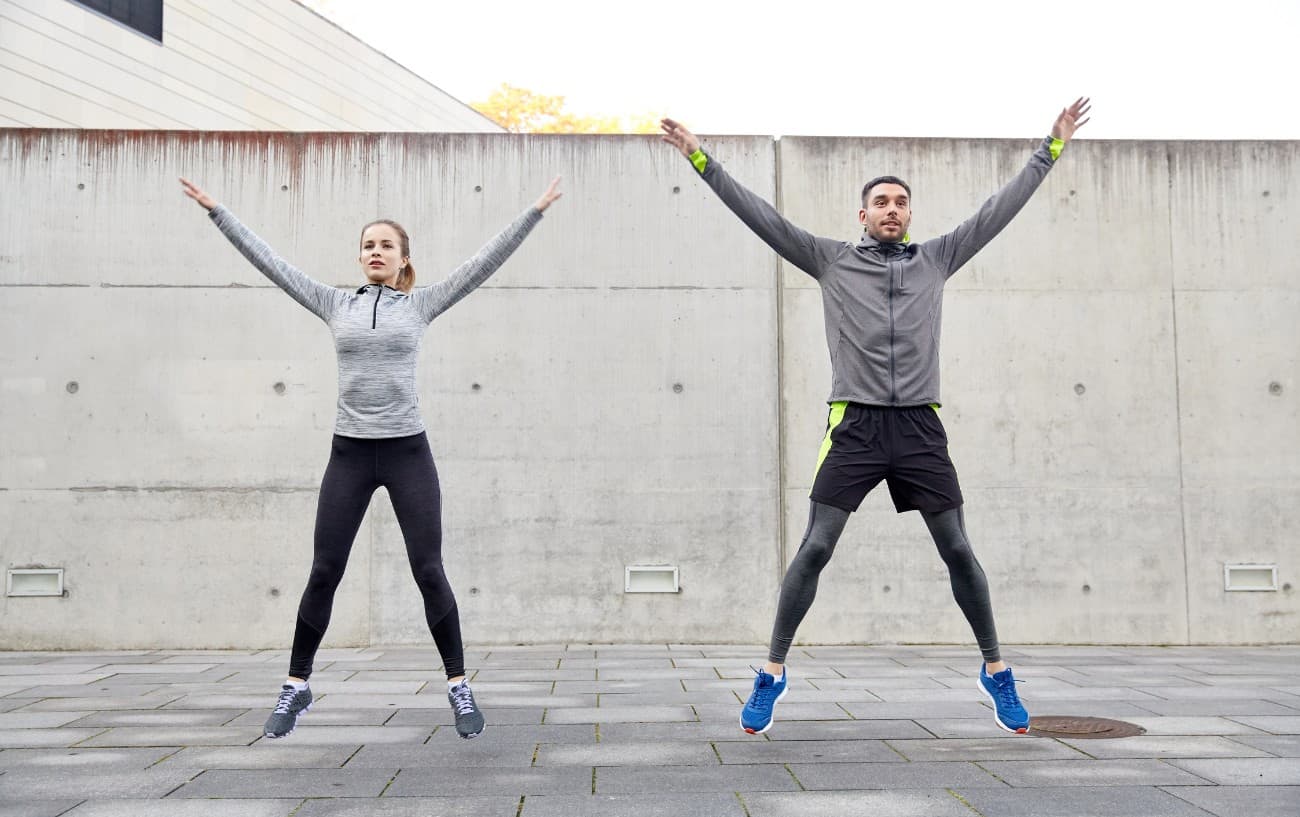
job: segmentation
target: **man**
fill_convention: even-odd
[[[955,231],[919,244],[910,243],[911,189],[897,176],[879,176],[864,185],[859,220],[866,232],[856,244],[814,236],[787,221],[775,208],[732,179],[689,130],[670,118],[662,120],[663,139],[681,151],[722,201],[783,258],[819,281],[833,373],[829,417],[810,496],[811,504],[806,534],[783,580],[768,656],[741,715],[741,727],[748,733],[764,733],[772,724],[774,706],[788,691],[784,663],[796,630],[813,601],[820,571],[827,563],[851,513],[881,480],[886,480],[897,512],[919,510],[948,568],[954,597],[972,629],[983,656],[978,685],[993,702],[996,724],[1009,731],[1026,733],[1030,719],[1017,694],[1012,671],[1001,659],[986,578],[973,553],[964,527],[963,500],[939,416],[939,331],[943,286],[957,271],[1002,230],[1030,198],[1078,128],[1085,124],[1090,101],[1083,97],[1061,112],[1024,169]]]

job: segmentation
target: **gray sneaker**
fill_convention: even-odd
[[[300,716],[309,710],[313,701],[313,696],[308,686],[300,690],[287,684],[282,687],[276,706],[265,724],[264,733],[267,738],[283,738],[293,731]]]
[[[455,715],[455,723],[458,734],[465,739],[474,738],[483,731],[485,723],[483,715],[476,705],[472,692],[467,682],[463,681],[460,684],[449,689],[448,699]]]

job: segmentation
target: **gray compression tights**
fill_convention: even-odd
[[[769,662],[784,664],[796,630],[813,602],[820,572],[829,561],[850,514],[833,506],[812,502],[806,531],[800,547],[783,580],[769,651]],[[922,516],[949,571],[953,595],[971,627],[985,661],[991,663],[1001,661],[986,577],[972,550],[965,531],[963,511],[961,507],[936,513],[922,512]]]

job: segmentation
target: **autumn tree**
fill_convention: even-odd
[[[486,101],[472,103],[472,107],[513,133],[653,133],[658,131],[658,118],[649,114],[623,117],[615,116],[581,116],[564,110],[565,96],[546,95],[504,83],[491,93]]]

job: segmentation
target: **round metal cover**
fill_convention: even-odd
[[[1122,721],[1095,717],[1069,716],[1031,717],[1029,734],[1050,737],[1084,739],[1119,738],[1145,734],[1146,730],[1138,725]]]

